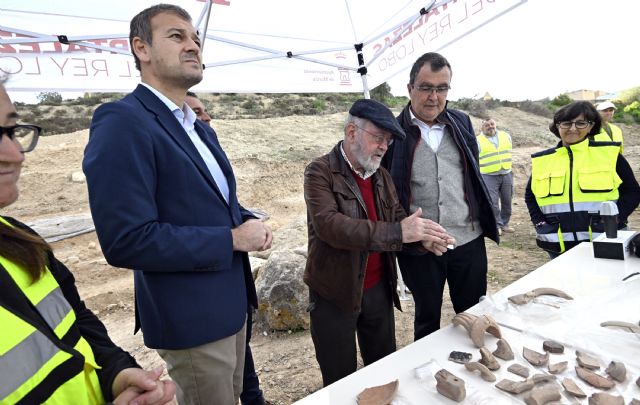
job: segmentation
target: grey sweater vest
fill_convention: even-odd
[[[423,211],[423,217],[435,221],[445,228],[449,234],[455,238],[457,246],[463,245],[479,237],[482,233],[481,227],[478,221],[471,221],[469,212],[469,208],[465,198],[463,168],[459,151],[452,136],[447,129],[436,153],[421,138],[418,143],[415,152],[413,161],[410,187],[412,196],[410,208],[412,213],[420,206]]]

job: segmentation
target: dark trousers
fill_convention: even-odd
[[[482,236],[468,243],[448,251],[441,256],[430,254],[415,256],[403,254],[398,256],[398,260],[404,282],[412,293],[415,303],[414,339],[417,340],[439,329],[440,325],[443,290],[446,282],[448,282],[451,300],[456,313],[463,312],[479,302],[480,297],[486,294],[487,259],[484,239]]]
[[[247,323],[246,346],[243,379],[243,387],[240,397],[242,405],[264,405],[265,401],[261,390],[259,386],[259,380],[255,370],[255,366],[249,344],[252,331],[252,314],[253,310],[248,311]]]
[[[311,334],[315,349],[317,360],[320,366],[324,387],[356,371],[357,367],[356,334],[361,355],[365,366],[370,364],[395,351],[396,347],[393,305],[389,286],[383,279],[376,285],[364,291],[360,313],[348,313],[323,298],[313,291],[309,290],[310,302],[310,308]]]

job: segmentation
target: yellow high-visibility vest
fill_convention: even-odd
[[[619,197],[618,187],[622,182],[616,171],[616,165],[619,152],[619,143],[611,142],[597,142],[586,139],[580,143],[566,147],[560,147],[537,153],[532,155],[531,189],[541,210],[549,224],[558,224],[557,228],[537,235],[537,244],[544,249],[561,253],[582,241],[589,241],[600,235],[591,231],[590,223],[593,216],[598,213],[601,203],[605,201],[617,201]]]
[[[608,124],[611,131],[611,136],[606,132],[605,127],[606,124],[603,123],[601,129],[599,133],[593,136],[593,140],[598,141],[604,142],[608,142],[612,141],[620,143],[620,153],[623,153],[623,139],[622,130],[617,126],[612,124]]]
[[[34,403],[55,404],[103,404],[104,399],[96,372],[99,368],[90,345],[80,334],[76,324],[76,315],[64,296],[58,283],[48,269],[38,281],[32,283],[29,274],[18,265],[0,255],[0,271],[6,271],[24,295],[57,337],[57,342],[51,339],[31,323],[0,304],[0,374],[2,378],[0,385],[0,404]],[[4,219],[0,217],[0,226],[12,226]]]
[[[511,152],[512,148],[512,144],[507,133],[503,131],[497,131],[498,141],[498,148],[483,134],[477,135],[477,140],[480,146],[479,163],[481,173],[486,174],[497,172],[501,170],[511,170],[512,166],[512,156]]]

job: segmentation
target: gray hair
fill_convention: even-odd
[[[140,60],[136,55],[133,48],[133,39],[136,37],[140,38],[142,41],[150,45],[152,44],[152,36],[151,19],[157,15],[163,13],[173,14],[181,18],[186,21],[191,22],[192,20],[188,12],[178,6],[170,4],[157,4],[146,9],[137,14],[130,22],[130,31],[129,40],[130,48],[134,58],[136,69],[140,71]]]
[[[360,128],[364,127],[367,121],[366,119],[359,117],[353,115],[349,113],[345,121],[344,127],[345,135],[348,124],[354,124],[355,126]]]

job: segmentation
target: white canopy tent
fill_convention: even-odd
[[[193,90],[205,92],[259,92],[278,93],[301,92],[365,92],[386,81],[409,66],[424,52],[437,51],[520,5],[527,0],[324,0],[320,1],[300,0],[184,0],[168,2],[180,5],[189,12],[204,36],[203,59],[206,68],[203,81]],[[113,0],[105,3],[75,0],[42,2],[34,0],[3,0],[0,6],[0,72],[11,76],[7,87],[14,91],[131,91],[139,80],[128,46],[128,23],[135,14],[158,1]]]

